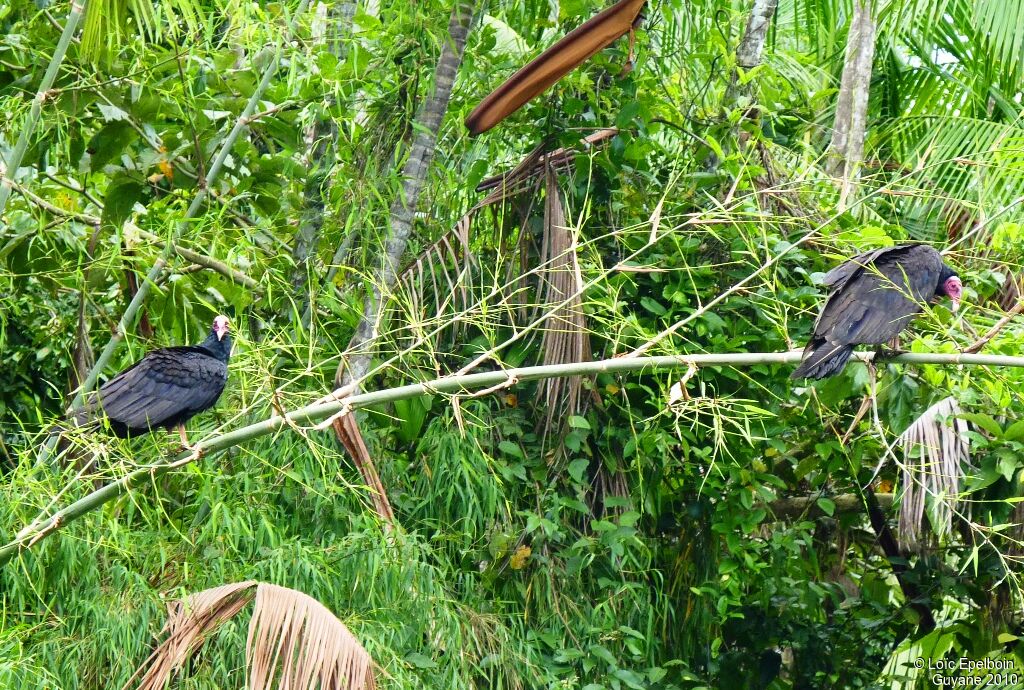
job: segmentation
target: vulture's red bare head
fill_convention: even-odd
[[[217,315],[213,322],[213,330],[217,337],[218,341],[223,340],[224,336],[228,334],[229,330],[229,321],[227,317],[223,315]]]
[[[943,284],[943,291],[950,299],[952,303],[951,309],[955,312],[958,308],[962,297],[963,286],[959,277],[954,275],[947,278]]]

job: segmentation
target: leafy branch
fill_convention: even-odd
[[[63,61],[75,32],[85,10],[85,3],[73,0],[71,9],[56,48],[32,103],[29,114],[24,124],[20,127],[21,133],[9,160],[5,162],[0,161],[0,214],[2,214],[10,195],[11,189],[10,183],[16,174],[40,119],[43,103],[51,96],[51,89],[60,66]]]

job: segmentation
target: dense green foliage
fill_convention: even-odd
[[[534,382],[479,397],[432,396],[374,409],[357,417],[399,526],[383,525],[359,472],[329,431],[290,428],[155,478],[28,549],[0,570],[0,688],[120,688],[149,653],[169,599],[226,582],[255,579],[300,589],[335,611],[376,659],[383,688],[930,688],[914,659],[1005,658],[1024,668],[1021,590],[1024,370],[954,367],[851,364],[841,376],[809,387],[778,366],[704,368],[683,379],[686,396],[669,406],[668,390],[680,375],[601,376],[579,382],[576,396]],[[845,199],[824,167],[851,10],[845,2],[781,0],[760,66],[738,75],[744,88],[726,98],[749,3],[710,0],[653,2],[637,35],[636,67],[626,75],[627,40],[608,48],[492,132],[469,140],[461,121],[478,100],[527,59],[604,5],[599,0],[494,2],[478,8],[397,286],[389,286],[368,389],[386,388],[458,371],[556,362],[552,334],[572,331],[557,317],[545,246],[556,229],[544,217],[561,205],[578,269],[585,347],[596,359],[620,356],[653,341],[649,354],[767,352],[802,347],[821,301],[820,276],[842,256],[912,238],[946,246],[968,289],[961,314],[936,305],[917,320],[901,345],[916,352],[955,352],[974,343],[1020,298],[1023,28],[999,0],[881,4],[864,168],[855,192]],[[200,214],[183,225],[178,243],[253,279],[255,289],[174,254],[107,375],[160,345],[201,340],[214,314],[230,313],[237,336],[228,388],[215,409],[190,423],[194,440],[315,401],[330,390],[382,255],[418,108],[429,93],[452,7],[440,2],[333,3],[298,18],[295,40],[280,41],[298,3],[165,2],[139,17],[141,4],[106,0],[64,60],[0,221],[0,540],[6,543],[41,514],[175,450],[164,434],[128,442],[77,432],[57,460],[39,454],[47,434],[120,316],[162,249],[137,230],[171,240],[231,126],[278,50],[282,61]],[[972,456],[952,533],[927,535],[894,561],[885,557],[862,505],[866,486],[904,488],[893,439],[933,403],[949,395],[968,413]],[[56,44],[67,5],[11,0],[0,11],[0,156],[7,160]],[[481,198],[477,183],[516,164],[542,141],[579,150],[572,165],[475,215],[463,246],[451,229]],[[242,687],[245,621],[229,623],[188,665],[179,688]],[[987,353],[1019,354],[1024,328],[1012,321],[984,346]],[[601,145],[579,147],[580,137],[607,126],[620,131]],[[319,227],[307,262],[298,238],[309,220]],[[779,500],[806,497],[806,511],[783,512]],[[839,511],[835,497],[853,494],[857,509]],[[876,407],[861,405],[876,386]]]

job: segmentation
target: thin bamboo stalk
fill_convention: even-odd
[[[128,491],[135,485],[148,482],[154,477],[220,451],[287,428],[308,425],[356,409],[388,402],[438,394],[468,395],[490,387],[556,377],[591,376],[602,373],[654,372],[685,368],[700,368],[721,366],[742,367],[768,364],[791,365],[802,360],[802,351],[769,353],[704,354],[654,357],[624,357],[588,362],[528,367],[444,377],[430,381],[355,395],[328,402],[319,402],[198,442],[192,452],[185,452],[168,461],[142,467],[26,527],[12,541],[0,548],[0,567],[22,552],[66,525]],[[1011,367],[1024,367],[1024,358],[1003,355],[906,353],[885,360],[902,363]],[[863,361],[873,361],[875,352],[857,352],[854,356]]]
[[[0,161],[0,215],[4,210],[12,189],[9,180],[15,176],[40,119],[43,104],[51,94],[51,89],[85,9],[85,0],[73,0],[72,5],[59,41],[32,103],[28,117],[21,127],[21,133],[9,160],[5,162]]]

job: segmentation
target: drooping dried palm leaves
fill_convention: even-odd
[[[191,595],[187,599],[169,604],[168,619],[164,629],[167,634],[166,639],[150,656],[124,688],[128,688],[140,673],[145,672],[137,690],[162,690],[170,676],[202,645],[203,638],[240,611],[253,597],[251,590],[257,583],[253,581],[245,581],[213,588]]]
[[[257,588],[255,606],[248,636],[246,657],[249,669],[249,689],[254,690],[300,690],[319,688],[326,690],[335,688],[356,690],[376,687],[371,658],[347,628],[322,604],[309,596],[288,588],[262,583]]]
[[[388,527],[394,523],[394,514],[388,497],[368,449],[362,436],[353,411],[334,419],[333,426],[338,438],[352,458],[371,493],[375,510]]]
[[[589,337],[582,305],[582,277],[577,254],[577,238],[573,229],[567,226],[556,175],[550,168],[545,177],[546,194],[540,264],[546,268],[540,275],[540,303],[547,305],[561,305],[553,310],[547,322],[542,341],[543,365],[555,365],[587,361],[591,357]],[[538,390],[545,407],[545,430],[553,430],[555,418],[564,419],[580,413],[582,381],[580,377],[545,379]]]
[[[432,307],[431,315],[437,315],[457,297],[461,297],[463,305],[467,303],[465,276],[476,260],[470,245],[469,232],[474,218],[480,210],[504,203],[526,193],[535,192],[539,187],[540,178],[546,170],[567,168],[573,164],[578,148],[559,148],[548,153],[544,142],[532,151],[511,171],[486,179],[477,186],[478,191],[489,191],[488,195],[463,215],[451,230],[432,243],[399,272],[398,278],[413,309]],[[617,128],[600,129],[579,141],[583,149],[606,142],[618,133]],[[432,296],[434,305],[425,304]]]
[[[939,536],[951,532],[953,513],[958,505],[960,488],[964,475],[964,466],[970,462],[969,444],[966,436],[967,422],[960,417],[961,410],[957,401],[949,396],[929,408],[900,435],[896,442],[904,449],[903,475],[903,488],[898,531],[900,545],[905,548],[919,546],[926,506],[930,508],[933,531]]]
[[[144,673],[137,690],[164,690],[170,678],[216,628],[239,612],[255,596],[255,605],[248,633],[246,655],[249,676],[246,688],[250,690],[351,690],[374,689],[376,685],[370,656],[343,624],[326,607],[307,595],[291,589],[252,580],[217,587],[194,594],[169,606],[169,616],[165,629],[167,636],[124,687],[128,689],[139,675]]]

